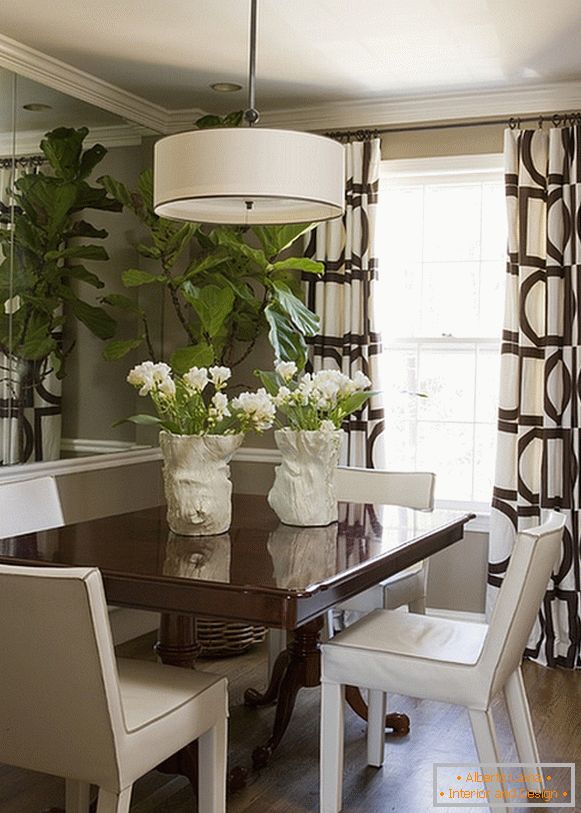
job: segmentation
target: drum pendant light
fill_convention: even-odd
[[[257,0],[251,0],[249,83],[248,108],[243,115],[248,127],[203,129],[168,136],[156,142],[154,158],[154,206],[156,214],[165,218],[214,224],[251,225],[285,224],[328,220],[342,215],[344,210],[344,147],[337,142],[322,136],[295,131],[254,127],[260,117],[255,105],[255,84]]]

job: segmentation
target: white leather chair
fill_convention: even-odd
[[[341,501],[397,505],[422,510],[433,509],[434,501],[435,474],[427,472],[394,472],[382,470],[339,466],[336,473],[337,499]],[[427,592],[428,564],[427,560],[400,572],[338,606],[336,610],[367,613],[379,608],[395,609],[406,604],[411,612],[425,613],[425,601]],[[270,629],[268,640],[268,670],[270,676],[279,653],[286,647],[286,630]],[[331,638],[334,633],[333,619],[335,610],[327,613],[326,626],[326,636]]]
[[[48,568],[0,566],[0,617],[2,664],[0,671],[0,762],[67,778],[67,813],[88,812],[90,783],[99,786],[97,813],[128,813],[133,782],[194,739],[198,739],[199,771],[199,813],[225,813],[227,694],[226,679],[209,673],[133,660],[115,660],[100,572],[94,568]]]
[[[420,510],[431,510],[434,505],[435,474],[427,472],[394,472],[382,470],[346,467],[338,467],[336,478],[337,495],[339,500],[381,504],[398,505]],[[377,608],[395,609],[406,604],[411,612],[425,613],[425,602],[427,590],[428,564],[426,560],[396,574],[339,606],[338,610],[349,610],[359,612],[369,612]]]
[[[539,757],[520,667],[522,655],[559,552],[565,519],[564,515],[553,513],[545,524],[518,534],[506,575],[489,625],[383,610],[377,610],[336,635],[322,649],[321,764],[321,813],[338,813],[342,806],[344,685],[354,685],[369,689],[369,719],[367,733],[367,759],[369,765],[381,767],[384,757],[385,692],[463,705],[468,709],[480,761],[489,764],[501,763],[490,703],[497,692],[504,691],[520,762],[538,764]],[[509,807],[494,807],[495,811],[507,811]],[[528,789],[539,790],[538,786],[531,784]]]
[[[54,477],[41,477],[11,482],[0,485],[0,536],[5,537],[35,532],[63,526],[65,524],[57,485]]]
[[[0,484],[0,537],[9,537],[27,533],[40,532],[64,526],[65,522],[58,486],[54,477],[38,477]],[[157,613],[109,605],[108,609],[114,644],[118,645],[150,632],[158,627],[159,617]]]

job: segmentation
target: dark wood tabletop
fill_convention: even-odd
[[[9,564],[97,566],[102,572],[109,603],[164,612],[243,620],[288,629],[296,628],[322,615],[329,608],[463,538],[463,526],[473,515],[449,510],[418,511],[392,506],[340,503],[339,522],[322,528],[282,526],[263,496],[234,495],[232,527],[228,533],[214,537],[188,537],[172,535],[167,526],[164,506],[75,524],[56,529],[0,540],[0,562]]]

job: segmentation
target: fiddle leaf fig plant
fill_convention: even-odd
[[[157,260],[158,270],[127,269],[121,277],[127,289],[156,285],[167,293],[178,321],[183,329],[184,344],[174,349],[169,361],[176,373],[184,373],[191,368],[220,364],[235,367],[249,355],[260,335],[267,333],[277,360],[294,361],[301,369],[306,362],[307,338],[318,333],[318,317],[309,310],[303,302],[297,271],[322,274],[324,269],[322,264],[306,258],[281,256],[299,237],[312,228],[314,224],[251,227],[218,226],[211,227],[162,219],[154,213],[152,171],[142,172],[137,190],[130,190],[110,176],[104,176],[98,181],[108,193],[124,206],[132,210],[149,232],[149,239],[137,246],[138,253],[147,260]],[[102,301],[112,306],[135,311],[138,327],[136,338],[123,342],[110,342],[105,349],[105,358],[119,358],[144,343],[152,361],[164,361],[162,349],[153,344],[149,313],[129,299],[109,296]]]
[[[99,277],[83,265],[82,261],[107,261],[108,255],[103,246],[85,240],[103,240],[109,234],[79,216],[84,210],[120,211],[122,207],[117,199],[109,196],[104,188],[91,186],[87,179],[106,154],[106,149],[98,144],[84,150],[83,143],[89,131],[85,127],[77,129],[58,128],[46,134],[39,145],[50,166],[50,174],[41,170],[22,176],[15,182],[13,196],[14,209],[11,229],[0,229],[0,244],[4,258],[0,265],[0,299],[5,305],[0,311],[0,351],[34,363],[37,369],[46,371],[51,365],[61,378],[64,374],[64,359],[73,347],[64,348],[58,333],[71,316],[84,323],[92,333],[104,340],[112,339],[117,324],[105,309],[86,302],[77,292],[77,281],[94,288],[105,287]],[[8,224],[7,215],[3,215],[4,222]]]

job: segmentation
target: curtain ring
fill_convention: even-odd
[[[561,115],[556,113],[552,116],[552,122],[555,127],[559,127],[561,125],[562,119]]]
[[[518,117],[511,117],[508,122],[508,125],[511,130],[520,129],[520,118]]]
[[[538,128],[542,130],[543,128],[544,119],[542,115],[540,115],[538,119]]]

